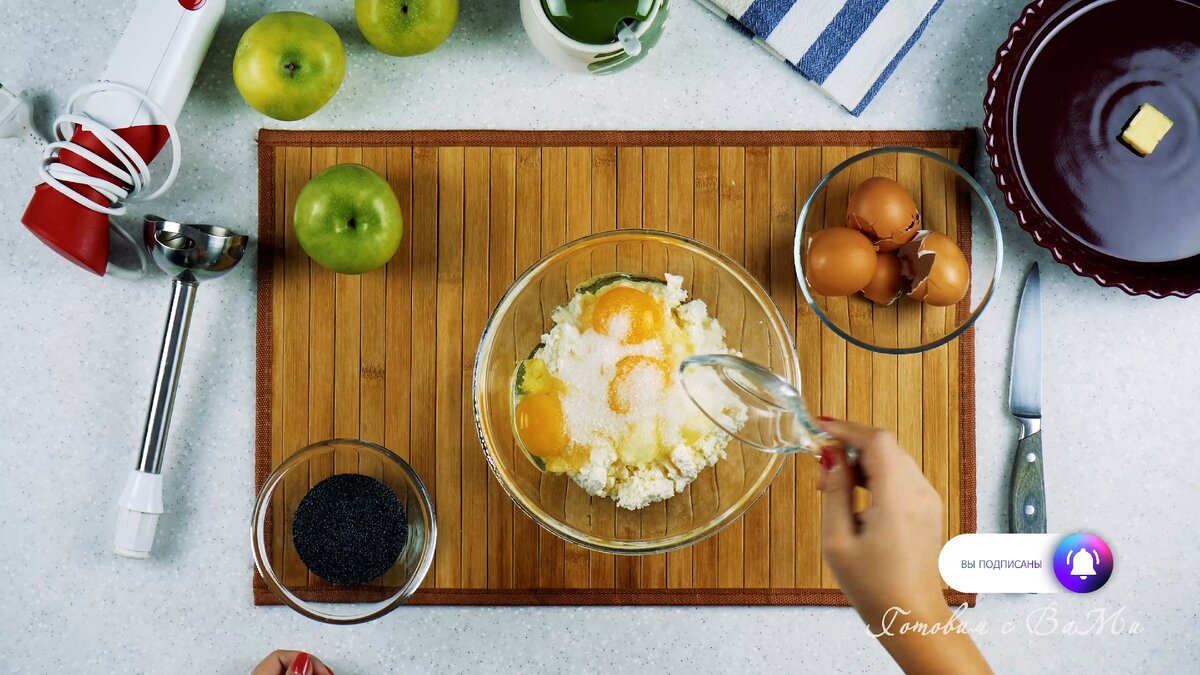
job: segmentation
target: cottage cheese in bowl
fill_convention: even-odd
[[[552,312],[553,325],[532,354],[518,365],[514,378],[513,423],[520,446],[540,470],[567,475],[589,494],[613,499],[622,508],[636,510],[681,492],[705,469],[722,460],[732,439],[691,402],[678,377],[679,362],[690,355],[735,353],[725,344],[725,332],[702,300],[688,300],[682,277],[668,274],[661,280],[613,274],[581,283],[569,301]],[[739,429],[747,417],[745,406],[716,381],[703,392],[716,403],[705,407],[722,411],[726,428]]]

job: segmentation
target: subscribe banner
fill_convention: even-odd
[[[961,534],[945,544],[939,557],[939,569],[944,582],[955,590],[970,593],[1058,593],[1063,592],[1090,593],[1102,587],[1113,573],[1113,556],[1106,542],[1093,534],[989,534]]]

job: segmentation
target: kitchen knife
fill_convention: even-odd
[[[1046,533],[1046,506],[1041,435],[1042,397],[1042,323],[1039,267],[1035,262],[1028,274],[1021,298],[1014,335],[1010,385],[1010,413],[1021,423],[1021,431],[1014,460],[1010,490],[1010,531],[1014,533]]]

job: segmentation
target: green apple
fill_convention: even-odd
[[[304,251],[320,265],[335,272],[346,274],[362,274],[386,265],[398,249],[403,234],[403,218],[399,203],[389,184],[375,172],[363,165],[348,163],[329,167],[308,181],[298,196],[294,213],[294,226],[297,239]]]
[[[360,31],[370,44],[384,53],[397,56],[411,56],[429,52],[437,48],[451,33],[456,23],[459,10],[459,0],[355,0],[355,18]]]
[[[284,11],[266,15],[250,26],[240,38],[233,60],[233,78],[238,91],[250,106],[261,113],[278,120],[293,121],[309,116],[325,105],[338,90],[345,76],[345,52],[340,38],[334,28],[320,18],[303,12]]]

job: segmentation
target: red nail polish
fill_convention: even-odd
[[[311,671],[311,660],[309,654],[301,651],[296,657],[292,665],[291,671],[296,675],[310,675]]]
[[[820,449],[820,465],[824,471],[828,471],[832,469],[835,460],[833,451],[831,447],[827,446]]]
[[[833,418],[828,416],[819,416],[818,415],[817,420],[823,422],[830,422],[837,421]]]

